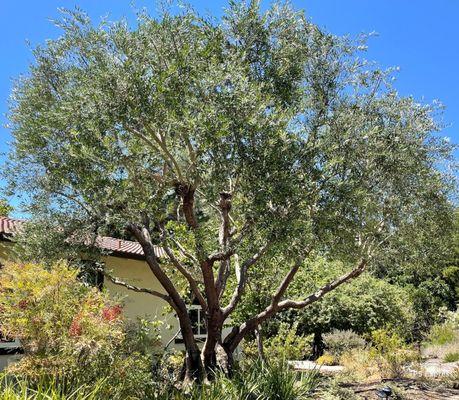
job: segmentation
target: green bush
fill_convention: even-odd
[[[265,355],[268,360],[302,360],[308,357],[311,353],[311,349],[312,335],[303,336],[297,333],[298,329],[298,322],[296,322],[291,325],[287,323],[280,323],[277,334],[274,336],[263,339],[263,346]],[[257,346],[255,340],[251,341],[245,341],[243,350],[245,355],[250,359],[257,358]]]
[[[323,335],[323,340],[326,348],[329,353],[336,357],[340,357],[344,353],[354,349],[362,349],[366,347],[367,343],[364,338],[363,338],[352,330],[336,330],[336,329],[331,332]]]
[[[266,340],[265,343],[265,352],[268,359],[272,359],[299,360],[303,359],[311,354],[311,343],[312,339],[311,335],[305,336],[298,334],[298,322],[296,322],[292,325],[285,323],[281,323],[277,335]]]

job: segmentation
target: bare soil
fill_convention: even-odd
[[[402,379],[400,380],[385,380],[381,382],[366,384],[355,384],[347,386],[363,399],[368,400],[373,400],[380,399],[376,394],[377,389],[379,389],[385,386],[389,386],[398,388],[404,397],[402,399],[413,400],[431,400],[444,399],[459,400],[459,390],[455,389],[449,389],[441,386],[435,387],[430,384],[428,385],[422,382],[411,379]]]

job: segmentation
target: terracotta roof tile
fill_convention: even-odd
[[[144,255],[141,245],[137,242],[125,240],[105,236],[101,236],[96,239],[96,245],[101,249],[111,251],[117,254],[124,255],[128,257],[129,255],[139,257]],[[0,234],[11,236],[18,232],[25,221],[23,220],[0,216]],[[160,258],[165,257],[165,251],[159,246],[154,246],[155,255]]]
[[[17,233],[17,232],[19,228],[24,222],[24,220],[16,219],[0,216],[0,234],[12,235],[13,234]]]

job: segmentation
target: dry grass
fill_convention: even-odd
[[[375,358],[368,349],[358,349],[345,352],[340,359],[340,364],[344,366],[345,372],[351,380],[362,383],[371,382],[382,378],[379,366]]]
[[[422,358],[435,358],[440,359],[444,361],[451,360],[451,354],[459,354],[459,331],[455,331],[451,337],[448,341],[444,341],[438,342],[432,341],[424,346],[422,350]]]

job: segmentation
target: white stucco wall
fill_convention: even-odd
[[[160,330],[163,344],[168,343],[178,330],[179,326],[178,322],[174,314],[170,313],[166,313],[167,307],[167,303],[158,297],[143,293],[134,292],[123,287],[112,283],[106,277],[104,285],[111,295],[121,299],[124,306],[124,311],[126,316],[131,319],[144,318],[163,321]],[[113,275],[122,280],[133,285],[150,289],[160,292],[166,293],[147,265],[144,261],[112,256],[109,256],[104,259],[105,266]],[[170,345],[176,347],[175,342]]]

